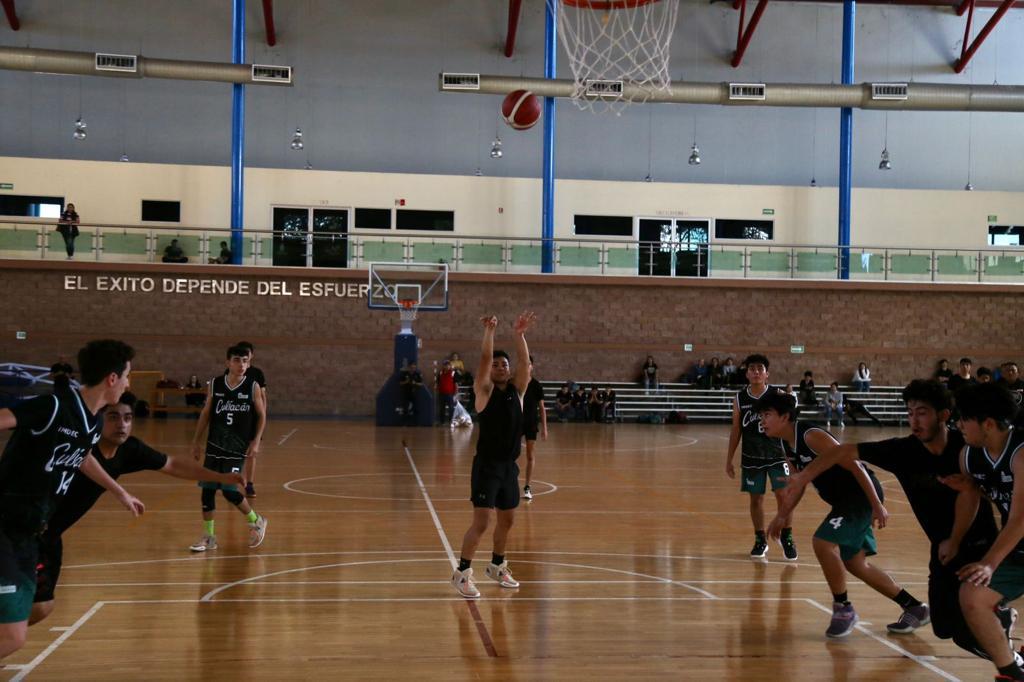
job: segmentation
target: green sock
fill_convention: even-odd
[[[259,517],[255,510],[251,510],[246,516],[247,519],[250,524],[255,524]]]
[[[204,520],[204,527],[206,535],[213,536],[214,534],[214,524],[215,524],[214,520]]]

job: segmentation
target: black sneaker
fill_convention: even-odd
[[[253,483],[251,482],[247,482],[245,488],[245,498],[255,498],[256,496]]]
[[[781,543],[783,550],[785,559],[789,561],[796,561],[798,558],[798,554],[796,546],[792,536],[792,534],[786,534],[781,539]]]
[[[760,558],[764,558],[766,555],[768,547],[767,543],[764,537],[759,535],[755,537],[755,542],[750,552],[750,557],[753,559]]]

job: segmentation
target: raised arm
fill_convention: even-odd
[[[494,387],[491,378],[491,368],[493,363],[494,341],[494,334],[499,320],[494,316],[485,316],[480,318],[484,330],[480,358],[476,374],[474,378],[475,408],[478,413],[484,410]]]
[[[514,338],[516,350],[516,369],[513,381],[522,400],[530,381],[529,366],[530,362],[528,346],[525,337],[525,332],[535,324],[536,320],[535,314],[531,312],[523,312],[518,317],[514,325]]]

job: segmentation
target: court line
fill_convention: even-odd
[[[261,585],[423,585],[449,584],[447,580],[342,580],[274,581],[270,580],[260,581]],[[106,588],[148,586],[167,587],[190,586],[218,586],[223,584],[215,581],[166,581],[162,582],[95,583],[60,583],[60,588]],[[636,580],[520,580],[521,584],[539,585],[543,584],[562,585],[634,584],[673,584],[673,580],[658,578]],[[707,580],[700,579],[685,581],[691,584],[733,584],[750,585],[754,584],[775,585],[827,585],[827,581],[821,580],[793,581],[767,580]],[[912,582],[900,581],[902,586],[916,586],[927,585],[927,582]],[[853,585],[865,585],[859,581],[849,581]],[[253,583],[245,583],[235,586],[245,586]],[[523,561],[519,563],[545,563]],[[51,630],[62,630],[66,628],[51,628]],[[585,566],[576,564],[568,564],[568,566]],[[598,570],[608,570],[602,567]]]
[[[309,481],[333,478],[345,478],[391,476],[406,476],[415,475],[423,493],[424,486],[417,470],[412,475],[407,472],[389,472],[355,473],[315,476],[291,480],[283,484],[284,488],[290,492],[301,494],[338,499],[349,499],[383,501],[413,501],[421,498],[415,497],[372,497],[325,493],[303,490],[293,487],[293,484]],[[535,479],[534,483],[549,486],[549,489],[536,492],[535,496],[550,494],[558,490],[558,486],[552,483]],[[437,501],[450,502],[464,502],[467,498],[462,497],[458,498],[441,498]],[[448,475],[469,478],[468,474],[450,474]]]
[[[296,427],[283,436],[281,438],[276,445],[282,446],[292,435],[298,431],[298,427]]]
[[[106,604],[101,600],[95,604],[73,624],[69,627],[48,646],[27,664],[22,667],[19,673],[11,679],[11,682],[19,682],[23,679],[38,666],[62,644],[68,639]]]
[[[410,452],[403,439],[403,447],[405,455],[416,478],[417,482],[433,521],[436,530],[447,554],[453,570],[458,567],[458,563],[432,503],[429,495]],[[483,645],[489,656],[499,657],[490,634],[486,627],[478,608],[473,600],[465,600],[475,624]]]
[[[932,664],[922,657],[912,653],[888,640],[873,633],[861,624],[857,624],[855,628],[884,646],[888,647],[902,656],[918,664],[928,670],[951,682],[961,682],[959,678]],[[831,615],[833,611],[812,598],[807,598],[806,602],[816,608]]]

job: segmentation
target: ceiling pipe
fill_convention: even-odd
[[[519,21],[522,0],[509,0],[508,22],[506,40],[504,51],[505,57],[510,58],[513,56]]]
[[[737,47],[730,64],[735,68],[741,64],[743,57],[761,18],[768,4],[768,0],[759,0],[758,4],[745,30],[744,29],[744,21],[746,6],[746,0],[740,0],[740,9],[739,26],[737,36]]]
[[[1005,0],[996,11],[968,47],[968,41],[973,13],[976,3],[972,1],[969,8],[967,24],[961,55],[953,64],[954,71],[958,74],[962,72],[988,36],[1014,3],[1014,0]]]
[[[873,100],[871,83],[845,85],[837,84],[775,83],[765,84],[765,98],[761,100],[729,100],[730,83],[686,82],[673,82],[669,92],[651,91],[628,82],[623,85],[624,97],[636,99],[645,98],[648,103],[677,103],[734,106],[806,107],[827,108],[849,107],[862,109],[891,110],[1024,112],[1024,86],[908,83],[906,100]],[[528,90],[541,97],[571,97],[575,89],[574,80],[479,75],[479,89],[454,88],[446,90],[443,85],[443,77],[439,77],[439,91],[503,95],[518,89]]]
[[[15,0],[0,0],[0,4],[2,4],[3,9],[10,26],[13,31],[18,31],[20,28],[20,22],[16,14]]]
[[[291,81],[253,81],[251,64],[156,59],[137,56],[136,72],[102,71],[95,69],[95,54],[90,52],[80,52],[26,48],[0,47],[0,69],[53,74],[140,78],[156,78],[265,85],[291,85]]]
[[[273,9],[273,0],[262,0],[266,39],[267,45],[272,47],[276,45],[276,36]]]

